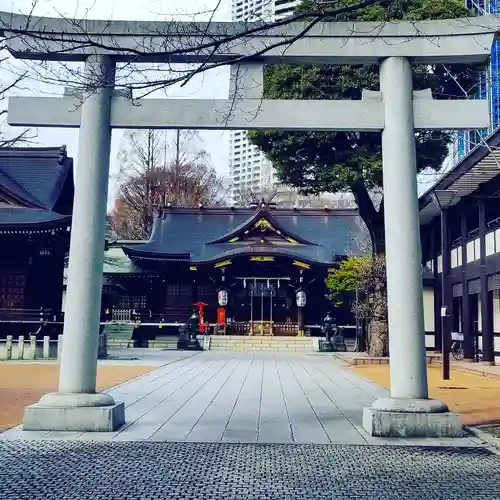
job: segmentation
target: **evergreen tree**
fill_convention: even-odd
[[[373,254],[384,255],[385,249],[383,209],[383,195],[380,203],[374,203],[372,191],[382,192],[381,134],[360,132],[302,132],[260,131],[250,133],[250,140],[260,147],[276,168],[279,180],[298,188],[303,194],[318,194],[324,192],[352,191],[360,214],[370,234]],[[337,65],[321,66],[279,65],[265,68],[264,97],[268,99],[361,99],[362,89],[379,90],[379,67],[374,65],[350,66]],[[327,18],[326,21],[377,21],[382,23],[397,20],[415,21],[466,17],[472,15],[464,6],[463,0],[382,0],[377,4],[334,17]],[[473,92],[480,68],[461,65],[446,66],[440,65],[414,65],[414,90],[431,89],[434,99],[448,99],[467,98],[463,90]],[[450,131],[422,130],[415,133],[417,157],[417,171],[439,170],[448,152],[448,146],[454,137]],[[371,354],[384,355],[388,353],[387,325],[384,311],[375,311],[372,323],[372,335]],[[299,12],[317,11],[313,0],[304,0],[298,7]],[[385,294],[385,283],[380,283],[379,293]]]

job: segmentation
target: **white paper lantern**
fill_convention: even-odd
[[[218,302],[219,306],[223,307],[227,306],[228,300],[228,294],[227,290],[221,289],[218,293]]]
[[[305,307],[306,303],[306,291],[303,289],[298,289],[296,293],[296,302],[298,307]]]

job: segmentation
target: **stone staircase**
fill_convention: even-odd
[[[104,325],[103,332],[106,336],[107,340],[107,347],[133,347],[133,342],[132,338],[135,328],[135,324],[126,322],[109,322]]]
[[[215,335],[210,337],[210,350],[249,352],[256,351],[313,353],[313,341],[311,337],[285,336],[235,336],[229,335],[227,336]]]

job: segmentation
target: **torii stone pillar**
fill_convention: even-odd
[[[462,426],[458,415],[449,411],[445,404],[438,400],[428,399],[428,391],[424,327],[420,232],[418,199],[411,63],[406,58],[392,57],[382,61],[380,69],[380,87],[383,98],[385,123],[382,135],[382,148],[388,306],[391,391],[391,397],[376,400],[371,408],[365,408],[363,416],[363,427],[373,436],[438,436],[459,437],[463,435]]]
[[[81,127],[68,286],[68,301],[64,332],[64,343],[59,393],[44,396],[39,403],[26,408],[25,428],[36,430],[113,430],[124,422],[123,408],[107,396],[95,394],[98,319],[101,288],[110,132],[110,128],[174,128],[353,131],[382,132],[391,382],[391,397],[379,399],[363,415],[364,428],[373,436],[461,436],[461,420],[442,403],[428,398],[426,373],[419,219],[414,132],[419,129],[442,130],[484,128],[489,125],[489,102],[478,100],[434,101],[429,91],[412,92],[411,64],[441,64],[486,62],[498,23],[495,18],[460,19],[411,23],[325,23],[305,32],[302,24],[245,35],[234,45],[232,35],[242,28],[238,24],[220,23],[212,26],[177,23],[136,23],[97,21],[79,21],[79,30],[68,20],[27,17],[0,13],[7,47],[14,56],[29,59],[86,61],[88,74],[97,90],[88,94],[82,102],[71,98],[10,98],[8,120],[11,125]],[[239,60],[261,51],[260,66],[253,61],[247,64],[242,93],[234,90],[231,99],[213,100],[179,99],[144,99],[139,105],[111,95],[113,72],[113,49],[120,61],[147,62],[156,59],[182,63],[206,63],[208,54],[212,62],[227,62],[232,56]],[[380,92],[364,92],[360,101],[316,100],[266,100],[262,97],[262,65],[281,62],[327,64],[377,64],[381,66]],[[295,37],[302,38],[283,51],[282,46]],[[221,42],[215,53],[209,45],[215,41]],[[193,40],[208,47],[202,50],[193,46]],[[164,53],[167,38],[171,53]],[[144,51],[144,61],[137,55]]]
[[[111,58],[105,55],[90,55],[85,62],[86,79],[92,89],[84,94],[81,106],[81,125],[79,130],[78,163],[76,174],[69,259],[68,282],[64,323],[64,329],[58,392],[46,394],[38,403],[27,407],[24,416],[24,430],[112,431],[125,423],[124,403],[116,404],[110,395],[96,392],[96,379],[103,265],[111,138],[110,113],[113,90],[115,65]]]

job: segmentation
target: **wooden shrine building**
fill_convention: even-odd
[[[357,241],[362,232],[356,210],[310,209],[280,209],[263,203],[259,206],[247,208],[225,207],[180,208],[168,206],[157,211],[150,239],[146,242],[126,242],[121,246],[129,261],[124,266],[106,266],[102,311],[129,311],[144,324],[187,322],[194,303],[205,302],[205,320],[209,323],[227,323],[226,332],[235,334],[284,335],[296,334],[307,326],[320,324],[327,311],[332,311],[338,324],[354,324],[349,308],[332,310],[332,304],[326,297],[325,277],[348,254],[357,253]],[[300,305],[305,298],[305,306]]]
[[[64,148],[0,148],[0,320],[1,336],[8,334],[34,333],[38,328],[37,324],[46,321],[59,325],[61,320],[64,262],[68,250],[74,189],[73,180],[73,160],[68,157]]]
[[[434,274],[434,284],[433,305],[434,343],[436,350],[441,350],[443,327],[448,338],[463,339],[466,359],[477,359],[478,348],[482,351],[482,361],[488,363],[500,363],[500,135],[500,129],[487,137],[420,198],[420,214],[423,260]],[[441,318],[442,307],[447,314]]]

